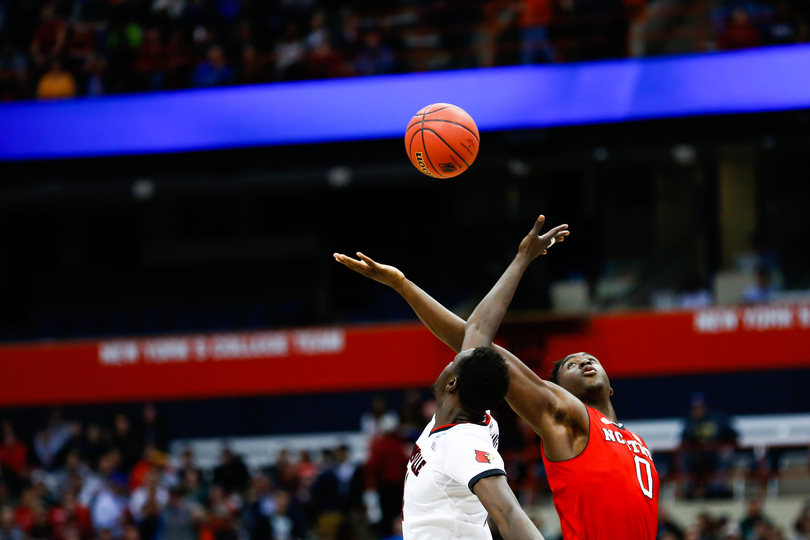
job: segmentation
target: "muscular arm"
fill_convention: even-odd
[[[505,540],[543,540],[543,537],[522,509],[507,483],[505,476],[492,476],[478,481],[474,487],[474,492],[485,508],[494,522],[498,525],[498,529]]]
[[[543,438],[547,456],[554,460],[568,459],[578,454],[580,450],[576,427],[587,430],[588,420],[586,411],[580,401],[558,386],[543,380],[513,354],[499,346],[495,345],[495,349],[503,356],[509,366],[510,386],[506,399],[512,409],[532,426],[535,432]],[[460,352],[464,343],[466,322],[453,313],[408,279],[395,267],[379,264],[361,253],[356,253],[360,260],[353,259],[344,255],[334,254],[337,261],[362,275],[391,287],[403,297],[429,330],[456,352]]]
[[[461,350],[478,347],[490,347],[522,276],[532,259],[527,254],[519,252],[505,272],[484,299],[480,302],[467,321],[465,327],[465,334]]]
[[[517,287],[528,265],[537,257],[542,254],[546,254],[548,248],[558,241],[562,242],[568,233],[566,225],[561,225],[540,236],[540,231],[546,219],[541,215],[536,221],[530,232],[521,242],[516,256],[494,287],[478,305],[466,323],[464,340],[462,345],[462,349],[491,345]]]

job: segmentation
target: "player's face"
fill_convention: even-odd
[[[450,391],[450,389],[454,388],[457,380],[458,367],[463,359],[471,354],[473,350],[463,351],[457,355],[453,361],[448,364],[440,374],[436,381],[431,388],[437,400],[437,403],[440,404],[444,398]]]
[[[610,389],[610,383],[607,375],[602,365],[594,356],[587,353],[578,353],[567,358],[558,373],[559,384],[575,396],[582,399],[595,391],[603,389]]]

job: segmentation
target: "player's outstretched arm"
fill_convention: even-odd
[[[522,509],[513,493],[509,487],[505,476],[499,475],[481,479],[475,484],[474,492],[493,520],[497,525],[501,534],[505,540],[543,540],[543,537]]]
[[[380,264],[358,251],[357,260],[342,254],[335,253],[334,257],[336,261],[368,278],[393,288],[406,300],[419,318],[431,332],[456,352],[460,352],[465,332],[465,321],[446,308],[414,283],[407,279],[401,271],[393,266]]]
[[[495,350],[503,356],[509,366],[510,386],[506,399],[512,409],[527,421],[546,442],[546,453],[552,459],[559,460],[571,458],[579,452],[573,442],[571,428],[560,424],[569,421],[573,415],[587,428],[587,415],[582,404],[567,392],[555,384],[544,381],[518,358],[502,347],[494,346]],[[465,333],[465,321],[453,313],[407,278],[395,267],[378,263],[358,251],[356,259],[340,254],[333,254],[336,261],[358,273],[393,288],[407,301],[421,321],[440,339],[456,352],[461,352]]]
[[[517,287],[526,269],[535,258],[542,254],[546,254],[548,249],[556,242],[562,242],[569,233],[567,225],[560,225],[540,236],[540,232],[545,222],[545,216],[539,216],[530,232],[522,241],[516,256],[505,272],[487,295],[478,305],[466,323],[462,350],[483,346],[491,346],[494,337],[500,325]]]

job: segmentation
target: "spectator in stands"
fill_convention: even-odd
[[[660,508],[658,516],[658,527],[657,538],[660,540],[684,540],[684,530],[672,520],[668,512],[664,508]]]
[[[114,540],[118,540],[124,538],[124,530],[127,508],[127,485],[125,476],[112,473],[103,483],[92,503],[91,512],[94,527],[99,533],[100,538],[108,537]]]
[[[48,427],[40,431],[35,435],[34,442],[34,448],[37,456],[44,469],[49,470],[57,464],[56,461],[58,455],[70,438],[70,427],[67,423],[63,421],[61,411],[55,409],[51,415]],[[58,83],[54,88],[59,87]]]
[[[379,32],[375,31],[368,31],[364,38],[364,47],[359,53],[354,63],[354,69],[357,75],[376,75],[393,73],[395,68],[396,60],[393,50],[382,42],[382,38]]]
[[[352,484],[358,469],[357,465],[352,462],[350,458],[350,451],[349,447],[345,445],[341,445],[335,451],[335,455],[336,465],[334,470],[338,481],[338,487],[341,497],[344,502],[344,508],[349,506],[349,499],[351,492]]]
[[[88,61],[95,56],[97,49],[96,38],[96,34],[93,27],[89,23],[79,20],[70,24],[67,35],[66,44],[64,50],[64,60],[66,65],[69,70],[74,71],[82,70]]]
[[[269,82],[270,78],[266,71],[267,60],[260,56],[255,46],[248,44],[242,50],[241,62],[237,76],[237,84],[252,84]]]
[[[683,291],[678,300],[678,307],[685,309],[694,309],[704,307],[712,306],[712,297],[710,292],[704,285],[703,281],[697,272],[691,272],[685,277],[683,285]]]
[[[342,511],[344,507],[344,501],[341,495],[339,480],[336,473],[337,461],[335,454],[332,450],[327,449],[322,452],[322,465],[321,470],[314,482],[310,491],[310,508],[315,520],[315,528],[319,538],[335,540],[343,519]]]
[[[114,416],[113,431],[111,439],[111,447],[119,452],[120,456],[120,466],[123,471],[130,472],[142,453],[142,445],[132,428],[129,418],[124,413],[120,412]]]
[[[39,504],[34,510],[33,521],[32,525],[28,531],[27,537],[31,540],[52,540],[53,534],[53,528],[48,521],[48,514],[43,504]]]
[[[152,12],[158,15],[164,15],[170,19],[178,19],[183,13],[186,7],[186,0],[153,0],[151,8]]]
[[[785,44],[794,43],[798,40],[799,32],[798,20],[789,2],[785,0],[781,0],[777,2],[773,13],[767,22],[764,29],[763,36],[764,42],[768,44]]]
[[[202,478],[202,470],[197,466],[194,453],[190,446],[183,450],[181,457],[180,469],[177,472],[180,484],[182,484],[193,477],[195,481]],[[194,494],[190,491],[188,486],[186,486],[186,492],[189,494]]]
[[[756,272],[756,282],[745,290],[744,295],[744,301],[749,304],[766,303],[769,301],[776,290],[771,281],[771,275],[769,270],[763,267],[759,267]]]
[[[0,510],[0,540],[24,540],[24,533],[15,520],[15,511],[13,507],[9,505],[4,505]]]
[[[403,540],[402,519],[396,517],[392,522],[392,533],[381,540]]]
[[[725,29],[718,38],[718,48],[725,50],[730,50],[754,47],[758,46],[761,41],[760,34],[756,27],[751,21],[747,11],[743,7],[739,6],[733,9],[730,17]]]
[[[214,45],[209,49],[205,60],[196,67],[192,79],[192,86],[201,87],[221,86],[233,83],[235,76],[235,70],[227,62],[222,47],[218,45]]]
[[[131,90],[133,76],[131,72],[143,39],[143,30],[136,20],[127,19],[123,13],[119,13],[110,19],[106,34],[106,44],[107,60],[109,68],[107,72],[108,77],[106,81],[109,91],[120,93]]]
[[[810,505],[805,505],[795,522],[794,527],[795,535],[793,540],[810,540]]]
[[[214,472],[213,483],[223,489],[225,494],[242,491],[248,488],[250,477],[247,468],[239,455],[235,453],[226,445],[223,448],[221,456],[221,464],[215,468]]]
[[[62,497],[60,503],[51,508],[48,515],[48,520],[52,527],[54,540],[70,540],[70,534],[73,530],[77,532],[80,540],[92,540],[93,534],[92,521],[89,510],[85,507],[80,505],[75,494],[71,491],[66,491]]]
[[[55,7],[53,3],[47,3],[41,8],[40,15],[40,23],[34,35],[31,45],[31,55],[37,65],[42,67],[58,58],[64,47],[66,39],[68,27],[66,23],[56,17]]]
[[[81,459],[80,453],[78,449],[72,449],[66,454],[65,465],[52,475],[52,480],[55,494],[61,496],[69,490],[72,486],[74,477],[77,476],[82,479],[88,476],[91,472]]]
[[[118,451],[113,449],[102,456],[99,460],[97,474],[90,473],[84,477],[79,497],[79,503],[91,509],[94,502],[102,491],[107,489],[106,483],[110,478],[115,477],[123,482],[127,480],[118,470],[120,463],[120,455]]]
[[[204,483],[201,472],[193,471],[185,471],[179,481],[179,485],[184,491],[188,499],[203,503],[207,497],[207,487]]]
[[[82,457],[91,469],[98,469],[101,456],[105,454],[109,448],[107,443],[103,439],[102,430],[98,424],[92,423],[87,428],[85,432],[85,436],[82,447]]]
[[[0,101],[7,101],[29,97],[31,84],[29,71],[30,65],[29,59],[23,51],[16,45],[10,41],[6,41],[0,50]]]
[[[401,513],[401,509],[403,493],[404,473],[409,458],[404,447],[404,442],[394,428],[385,432],[375,438],[371,444],[369,451],[369,458],[365,468],[366,491],[376,496],[381,514],[381,526],[380,535],[385,536],[391,534],[390,525],[394,517]]]
[[[270,527],[270,537],[274,540],[291,540],[302,536],[302,531],[296,531],[296,526],[294,522],[288,515],[290,500],[290,495],[282,491],[276,496],[275,507],[269,519]]]
[[[27,467],[27,448],[23,442],[19,440],[11,422],[5,419],[2,423],[2,444],[0,444],[0,468],[5,469],[6,475],[10,470],[16,477],[21,477],[25,475]]]
[[[274,485],[290,493],[297,491],[298,487],[298,479],[296,475],[296,469],[290,457],[288,449],[281,449],[277,457],[276,463],[267,468],[266,472],[271,479]]]
[[[549,28],[551,21],[553,5],[551,0],[522,0],[520,17],[521,37],[521,59],[523,64],[546,63],[551,62],[554,58],[554,53],[550,43]]]
[[[169,492],[168,499],[161,516],[161,525],[155,540],[198,540],[198,528],[205,518],[204,511],[201,505],[193,499],[186,497],[182,488],[174,487]]]
[[[330,41],[330,34],[328,29],[326,26],[326,17],[323,11],[318,11],[310,18],[310,31],[305,40],[307,48],[311,51],[315,51],[320,47]]]
[[[272,482],[266,474],[260,474],[252,479],[251,487],[247,493],[241,511],[241,519],[245,531],[251,540],[260,540],[270,537],[270,516],[275,509],[275,495]]]
[[[394,411],[388,409],[386,400],[383,395],[375,395],[372,400],[371,411],[364,413],[361,417],[360,422],[362,431],[370,441],[374,438],[388,432],[397,429],[399,422],[399,415]]]
[[[343,56],[343,55],[331,45],[328,39],[323,41],[307,55],[306,64],[306,74],[308,79],[337,78],[343,77],[351,73]]]
[[[689,415],[686,421],[682,437],[681,451],[683,468],[690,475],[687,496],[699,498],[706,497],[720,497],[731,496],[725,475],[730,467],[736,444],[737,435],[724,415],[710,411],[702,393],[695,393],[692,397]]]
[[[306,50],[303,40],[300,38],[297,25],[293,22],[289,22],[285,25],[283,39],[275,46],[276,66],[276,71],[277,77],[281,80],[297,80],[303,78],[304,74],[304,65]]]
[[[421,433],[428,421],[423,412],[424,405],[418,390],[409,390],[406,394],[400,410],[400,417],[401,421],[400,428],[404,437],[409,440],[415,441]]]
[[[212,484],[209,489],[208,512],[208,527],[215,540],[237,540],[236,508],[236,500],[228,497],[222,487],[216,484]]]
[[[140,537],[144,540],[152,540],[156,534],[160,517],[169,499],[168,489],[160,484],[160,477],[158,471],[153,468],[148,471],[143,480],[143,484],[132,492],[129,504],[130,513],[139,529]]]
[[[29,487],[23,491],[20,503],[15,510],[14,519],[18,525],[27,535],[34,523],[35,516],[37,509],[42,506],[42,502],[38,495],[37,491],[34,487]]]
[[[740,523],[740,533],[741,537],[747,540],[762,540],[761,535],[765,532],[764,528],[770,527],[771,521],[764,515],[762,507],[761,501],[755,498],[749,501],[747,511],[745,516]]]
[[[158,28],[150,28],[144,33],[144,37],[138,51],[134,66],[138,89],[143,91],[156,90],[163,88],[164,75],[167,68],[168,57],[166,48],[162,40],[161,33]]]

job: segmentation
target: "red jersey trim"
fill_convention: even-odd
[[[589,446],[590,441],[591,429],[591,416],[589,407],[583,403],[583,405],[586,409],[586,413],[588,414],[588,439],[585,446],[579,454],[570,458],[562,460],[557,461],[549,459],[545,453],[545,449],[541,438],[541,449],[543,453],[543,457],[550,463],[562,463],[571,461],[576,459],[580,457],[585,453]]]
[[[491,420],[491,418],[487,413],[484,421],[480,422],[461,422],[449,424],[441,426],[435,427],[431,430],[429,435],[439,432],[447,430],[458,425],[465,424],[470,424],[484,426],[488,426]]]

